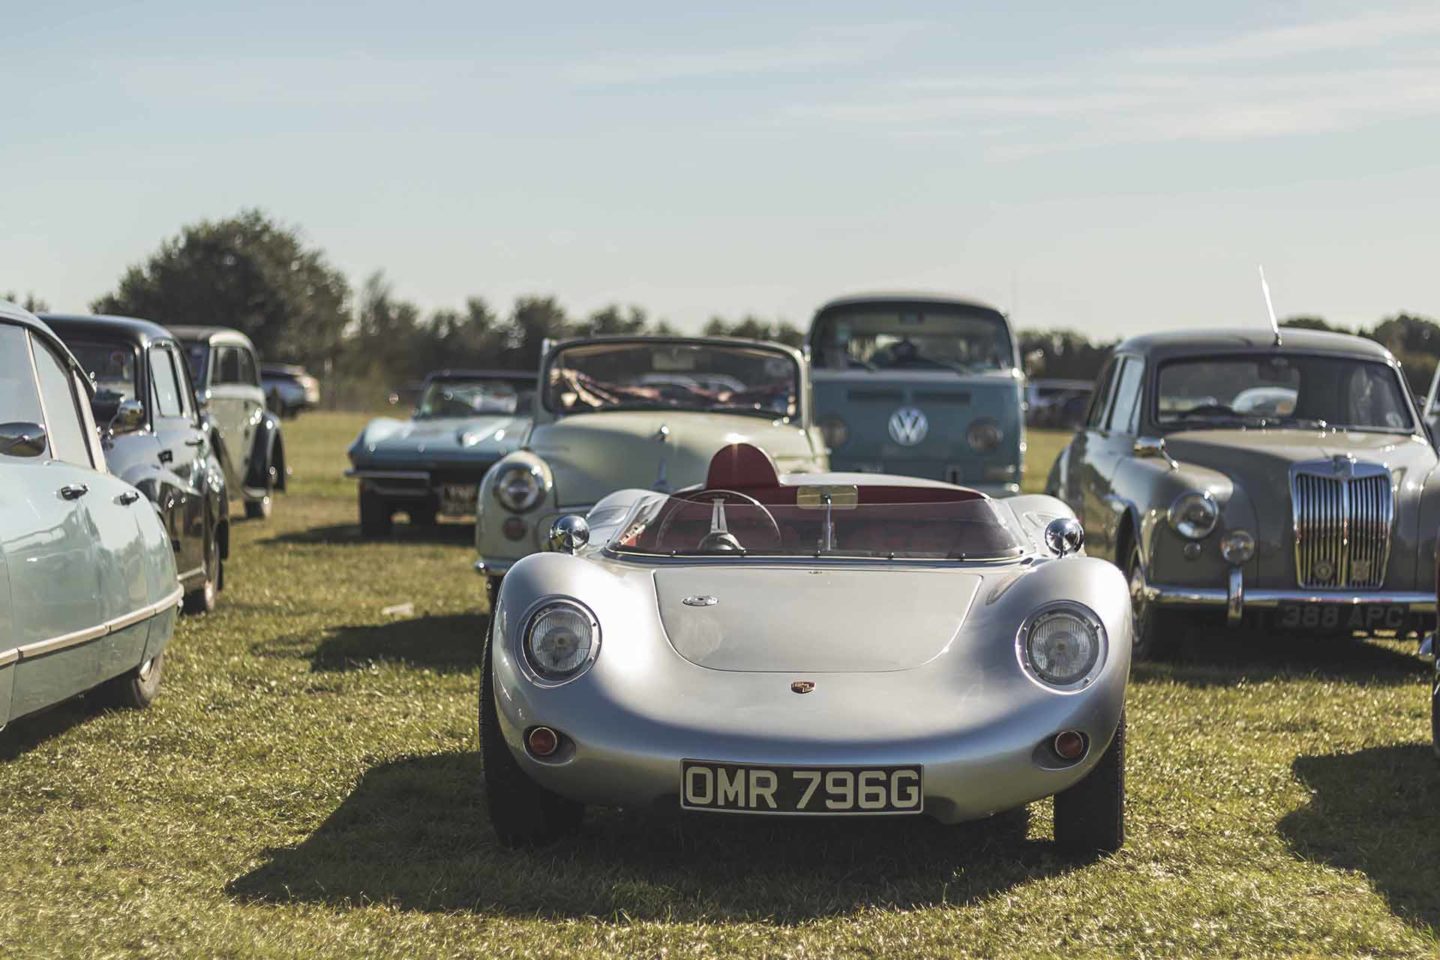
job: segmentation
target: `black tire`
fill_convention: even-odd
[[[493,616],[497,601],[501,582],[501,578],[486,575],[486,591],[490,615]]]
[[[424,527],[434,527],[438,521],[438,510],[433,506],[417,506],[407,511],[412,525]]]
[[[362,487],[358,494],[360,531],[363,537],[370,538],[386,536],[391,533],[393,522],[393,508],[383,497]]]
[[[205,578],[202,586],[184,595],[183,609],[186,614],[192,615],[212,613],[215,609],[222,576],[223,565],[218,534],[213,526],[207,535],[205,568]]]
[[[1436,669],[1432,679],[1431,711],[1432,731],[1432,748],[1437,758],[1440,759],[1440,654],[1437,654],[1435,662]],[[1440,640],[1440,633],[1437,633],[1437,640]]]
[[[1130,585],[1132,608],[1134,619],[1134,638],[1132,648],[1132,661],[1164,659],[1174,654],[1184,633],[1184,624],[1170,611],[1160,609],[1152,603],[1146,602],[1141,591],[1145,582],[1143,563],[1138,544],[1132,544],[1124,570]]]
[[[1115,734],[1105,754],[1083,780],[1055,796],[1054,807],[1055,840],[1061,851],[1068,856],[1090,857],[1117,852],[1123,845],[1125,837],[1125,766],[1126,720],[1123,711]]]
[[[509,847],[537,846],[552,843],[577,831],[583,819],[583,805],[559,796],[537,784],[527,776],[511,753],[500,729],[493,688],[491,647],[494,627],[487,631],[482,661],[479,709],[479,734],[486,798],[490,821],[501,843]]]
[[[101,698],[108,706],[123,709],[144,709],[152,703],[158,693],[163,674],[164,652],[131,671],[107,682],[100,690]]]

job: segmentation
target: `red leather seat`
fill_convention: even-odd
[[[763,449],[748,443],[734,443],[720,449],[711,460],[705,484],[705,489],[725,489],[739,491],[775,488],[779,486],[778,470],[773,460]]]

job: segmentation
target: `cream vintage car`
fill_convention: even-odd
[[[1136,622],[1136,655],[1152,655],[1192,624],[1251,622],[1269,629],[1341,636],[1390,631],[1403,636],[1433,629],[1436,609],[1434,539],[1440,520],[1440,478],[1436,458],[1396,360],[1382,345],[1356,336],[1288,329],[1152,334],[1123,341],[1100,376],[1086,423],[1056,460],[1046,490],[1069,504],[1084,525],[1088,552],[1117,562],[1129,578]]]
[[[828,452],[811,414],[811,390],[806,359],[799,351],[778,344],[730,338],[640,337],[596,337],[564,341],[550,347],[542,359],[532,424],[520,447],[497,462],[480,485],[476,521],[477,571],[485,575],[492,598],[501,578],[520,557],[548,548],[549,527],[561,514],[585,513],[604,496],[624,487],[670,492],[703,482],[713,453],[729,443],[752,443],[767,451],[783,474],[828,470]]]

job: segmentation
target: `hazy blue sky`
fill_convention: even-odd
[[[727,3],[246,2],[6,3],[0,121],[0,287],[34,291],[61,308],[82,307],[183,223],[256,205],[303,229],[355,281],[382,267],[402,294],[433,308],[479,293],[503,310],[517,293],[553,293],[578,312],[614,301],[641,304],[689,329],[713,313],[779,315],[803,323],[820,300],[854,289],[914,287],[972,292],[1013,310],[1020,326],[1072,326],[1098,336],[1189,324],[1264,323],[1254,265],[1264,262],[1281,313],[1308,312],[1355,324],[1398,310],[1440,313],[1440,4],[1244,3]]]

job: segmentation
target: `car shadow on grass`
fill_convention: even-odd
[[[1433,669],[1416,655],[1418,641],[1380,641],[1337,638],[1320,638],[1228,630],[1218,627],[1188,635],[1177,649],[1159,660],[1136,663],[1133,675],[1137,681],[1172,681],[1195,687],[1232,686],[1240,682],[1250,683],[1303,677],[1366,685],[1416,685]]]
[[[1299,757],[1292,763],[1296,776],[1313,792],[1308,805],[1283,817],[1279,829],[1294,851],[1306,859],[1365,873],[1396,915],[1435,936],[1440,932],[1440,833],[1435,830],[1436,811],[1440,809],[1440,767],[1429,744],[1407,744],[1366,749],[1350,753]]]
[[[375,537],[363,536],[357,523],[334,524],[284,532],[259,542],[264,544],[319,545],[360,545],[394,543],[456,544],[472,544],[475,536],[473,522],[441,522],[431,525],[420,526],[397,520],[389,534]]]
[[[469,672],[478,669],[481,651],[488,624],[488,614],[425,615],[378,624],[354,624],[327,627],[317,644],[313,634],[284,637],[256,644],[251,651],[258,656],[308,658],[315,672],[341,672],[367,669],[377,663],[394,663],[446,672]]]
[[[526,916],[685,920],[744,919],[789,923],[872,908],[902,908],[980,902],[1027,882],[1076,869],[1080,864],[1060,858],[1049,841],[1027,839],[1024,813],[1003,815],[987,822],[946,827],[924,818],[813,821],[635,811],[591,811],[579,836],[541,850],[517,851],[500,847],[485,817],[480,762],[474,753],[453,753],[395,760],[370,769],[340,807],[298,847],[268,850],[262,866],[230,883],[226,891],[242,901],[314,902],[343,907],[376,902],[407,910],[476,912]]]
[[[90,697],[80,696],[19,719],[0,730],[0,763],[12,761],[98,716],[105,708]]]

